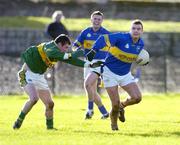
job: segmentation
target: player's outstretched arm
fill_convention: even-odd
[[[102,61],[99,61],[92,63],[88,61],[84,61],[78,58],[72,58],[74,57],[71,58],[67,60],[65,60],[61,61],[75,66],[82,67],[89,67],[93,68],[101,66],[103,63]]]
[[[75,66],[81,67],[84,67],[85,63],[86,62],[78,58],[72,57],[66,60],[63,60],[61,61]]]
[[[78,49],[78,50],[72,52],[71,54],[73,58],[84,57],[84,51],[82,49]]]

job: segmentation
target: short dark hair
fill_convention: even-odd
[[[99,11],[95,11],[91,14],[91,18],[95,15],[99,15],[103,17],[103,13]]]
[[[61,34],[57,37],[56,38],[54,41],[56,44],[61,43],[62,45],[69,44],[70,46],[71,42],[70,39],[67,35],[63,34]]]
[[[140,19],[136,19],[132,21],[132,25],[133,24],[139,25],[138,24],[142,26],[142,30],[143,28],[143,24],[141,20]]]

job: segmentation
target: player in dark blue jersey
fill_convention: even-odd
[[[103,21],[103,13],[100,12],[100,11],[96,11],[91,14],[91,20],[92,26],[85,29],[81,32],[75,41],[73,45],[73,49],[77,50],[78,49],[83,49],[84,51],[84,55],[85,55],[89,52],[92,47],[94,43],[98,38],[101,35],[105,34],[109,34],[109,31],[102,27],[101,25]],[[97,83],[100,76],[100,66],[99,68],[93,69],[84,69],[84,77],[85,81],[84,84],[86,92],[88,96],[88,106],[86,114],[86,119],[90,119],[94,113],[93,109],[93,105],[95,101],[95,103],[100,111],[102,115],[102,119],[108,118],[109,114],[102,103],[100,96],[97,91]],[[102,60],[106,57],[106,52],[100,50],[98,54],[96,55],[95,56],[93,61]]]
[[[100,49],[102,51],[108,51],[108,55],[106,59],[105,60],[103,68],[103,79],[105,86],[106,89],[111,100],[112,105],[112,109],[110,114],[112,131],[113,130],[118,130],[118,126],[117,121],[118,117],[121,122],[125,122],[124,109],[125,107],[131,105],[138,103],[141,101],[141,93],[136,83],[134,78],[131,73],[130,69],[133,62],[135,62],[137,57],[140,52],[144,47],[144,43],[142,39],[140,37],[143,32],[143,25],[141,21],[139,20],[134,20],[132,23],[129,33],[116,33],[102,36],[98,38],[98,39],[93,46],[91,50],[87,55],[88,60],[92,60],[94,55],[99,53]],[[128,93],[129,97],[125,100],[120,102],[118,91],[118,86],[120,86]]]

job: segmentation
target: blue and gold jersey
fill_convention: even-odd
[[[144,47],[144,43],[142,39],[141,38],[135,43],[134,44],[131,36],[130,33],[112,33],[114,34],[106,35],[102,36],[98,38],[98,39],[93,46],[93,48],[91,48],[97,52],[97,54],[98,54],[100,50],[108,52],[108,57],[106,58],[105,65],[114,73],[118,75],[123,75],[127,74],[130,70],[132,63],[137,60],[136,59],[138,55],[143,48]]]
[[[84,29],[79,35],[73,44],[73,47],[83,48],[84,50],[85,55],[89,52],[92,47],[94,43],[98,38],[100,35],[109,34],[110,32],[104,28],[102,27],[101,26],[99,30],[95,32],[92,27],[87,27],[89,28]],[[94,56],[96,57],[93,59],[104,59],[106,57],[106,53],[107,52],[103,51],[100,50],[98,54]]]

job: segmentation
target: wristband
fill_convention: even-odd
[[[63,59],[66,60],[72,57],[71,53],[65,53]]]

